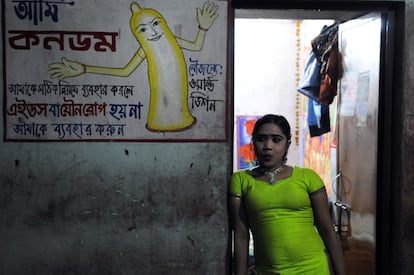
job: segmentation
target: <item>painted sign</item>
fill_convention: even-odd
[[[226,121],[227,95],[226,91],[227,29],[227,1],[185,1],[181,0],[121,1],[102,0],[98,1],[63,0],[59,1],[31,0],[5,0],[3,4],[3,15],[5,19],[3,56],[4,60],[4,101],[5,141],[109,141],[155,141],[226,141]]]

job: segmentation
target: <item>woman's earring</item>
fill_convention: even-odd
[[[284,156],[282,161],[283,165],[287,163],[287,151]]]

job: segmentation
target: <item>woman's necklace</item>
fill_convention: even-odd
[[[272,171],[265,171],[264,173],[269,180],[271,185],[274,185],[277,181],[276,176],[282,171],[285,166],[284,162],[281,166]]]

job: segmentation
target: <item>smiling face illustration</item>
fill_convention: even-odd
[[[152,47],[157,47],[157,43],[150,43],[153,42],[157,42],[165,38],[170,44],[176,44],[177,42],[173,34],[168,26],[166,21],[162,15],[157,11],[153,9],[143,9],[136,3],[131,4],[131,10],[133,13],[130,20],[130,24],[131,30],[133,34],[137,40],[144,49],[148,56],[148,52],[152,52]]]
[[[146,20],[142,20],[140,24],[138,25],[136,29],[138,34],[143,38],[149,41],[157,41],[161,38],[164,33],[163,29],[162,28],[162,19],[158,17],[154,17],[154,18],[149,17],[144,19]],[[150,22],[145,22],[145,21],[149,21]]]

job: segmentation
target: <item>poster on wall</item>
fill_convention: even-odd
[[[227,31],[227,1],[169,0],[122,0],[118,1],[106,0],[92,1],[70,0],[51,1],[39,0],[4,0],[2,12],[5,24],[3,29],[4,89],[4,141],[225,141],[227,137],[227,93],[226,89]]]
[[[236,126],[237,124],[237,136],[238,140],[237,147],[238,169],[248,169],[253,167],[256,165],[255,160],[255,155],[252,142],[252,135],[255,123],[261,116],[246,116],[242,115],[236,117],[237,121]]]

